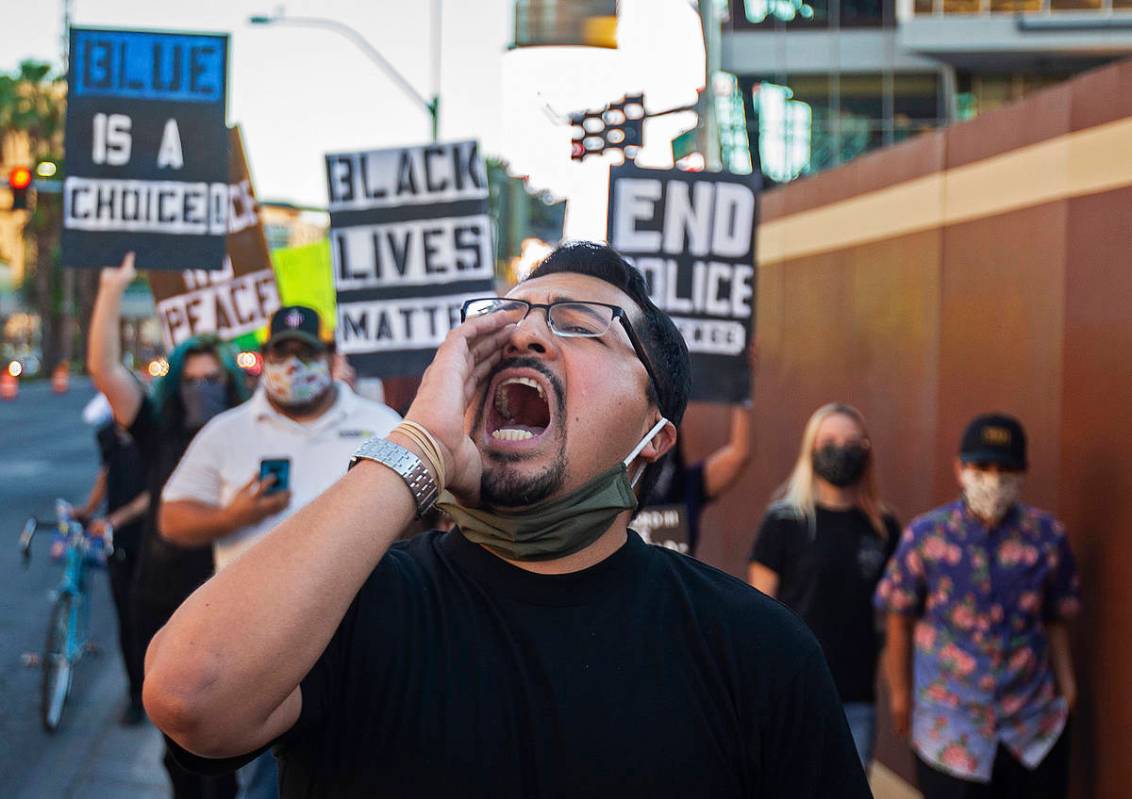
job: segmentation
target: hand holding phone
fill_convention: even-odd
[[[271,495],[289,490],[289,479],[291,462],[289,458],[263,458],[260,463],[259,478],[261,482],[272,475],[275,479],[274,483],[265,490],[265,495]]]

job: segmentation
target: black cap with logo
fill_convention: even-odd
[[[298,339],[320,349],[326,349],[326,343],[319,338],[320,326],[320,319],[318,314],[314,309],[303,306],[295,305],[281,307],[272,316],[269,329],[268,345],[287,339]]]
[[[978,416],[969,424],[963,436],[960,451],[960,458],[963,462],[995,464],[1009,469],[1022,470],[1027,469],[1026,440],[1024,429],[1018,419],[1004,414],[992,413]]]

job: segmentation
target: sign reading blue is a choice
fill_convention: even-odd
[[[226,117],[227,35],[72,28],[66,124],[66,160],[63,201],[62,265],[89,268],[117,264],[128,250],[135,251],[139,269],[218,269],[223,266],[230,208]]]

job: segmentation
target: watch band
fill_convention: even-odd
[[[439,488],[430,471],[416,455],[407,449],[383,438],[375,437],[363,442],[352,455],[348,469],[352,468],[362,459],[373,461],[386,466],[398,474],[405,482],[413,496],[416,504],[416,515],[419,519],[433,507],[439,494]]]

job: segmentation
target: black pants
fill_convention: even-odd
[[[999,744],[993,766],[992,779],[989,784],[960,779],[939,770],[916,758],[917,779],[924,799],[1064,799],[1068,796],[1070,748],[1070,730],[1068,724],[1056,743],[1037,768],[1031,770],[1021,763],[1006,746]]]
[[[140,536],[121,534],[116,531],[113,556],[108,560],[107,567],[112,597],[118,624],[119,647],[127,675],[130,701],[140,702],[143,672],[144,650],[137,645],[136,628],[133,617],[132,589],[135,577],[138,558],[138,545]]]
[[[204,776],[185,770],[175,759],[167,746],[162,760],[172,784],[174,799],[233,799],[238,791],[235,773],[212,777]],[[133,605],[137,647],[143,656],[150,641],[172,615],[176,608],[154,601],[135,591]]]

